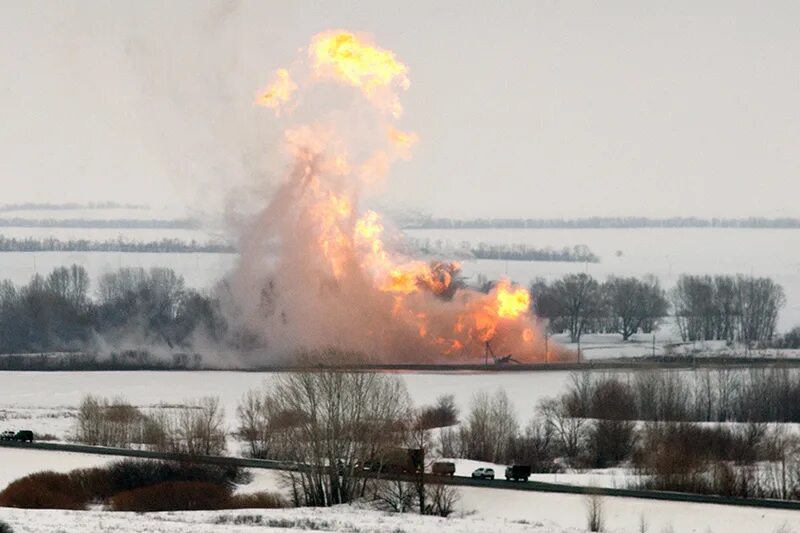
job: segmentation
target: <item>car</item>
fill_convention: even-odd
[[[477,479],[488,479],[492,480],[495,476],[494,470],[491,468],[479,468],[472,472],[471,477]]]
[[[432,473],[435,475],[444,475],[453,476],[456,470],[455,463],[451,462],[435,462],[432,466]]]
[[[3,441],[13,441],[16,434],[12,431],[3,431],[0,435],[0,440]]]

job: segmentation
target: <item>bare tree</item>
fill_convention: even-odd
[[[604,509],[604,502],[600,494],[592,492],[586,496],[587,516],[587,527],[590,532],[599,532],[603,531],[604,525],[603,511]]]
[[[271,395],[279,411],[287,414],[288,422],[282,430],[293,444],[291,459],[306,465],[301,471],[288,473],[288,481],[297,504],[325,506],[348,502],[366,492],[366,478],[355,476],[356,471],[368,463],[379,461],[402,444],[403,433],[410,407],[410,402],[403,382],[393,375],[377,373],[305,372],[281,374],[277,380]]]
[[[649,276],[641,280],[634,277],[623,278],[611,276],[603,285],[602,289],[610,310],[612,329],[623,336],[624,342],[641,329],[653,329],[663,317],[667,315],[668,303],[664,291],[656,278]]]
[[[469,458],[495,462],[505,461],[508,457],[511,446],[518,430],[518,425],[513,407],[507,395],[503,389],[499,389],[491,396],[482,391],[475,394],[472,399],[470,412],[459,430],[464,454]]]
[[[568,330],[572,342],[578,342],[581,336],[594,322],[600,318],[604,311],[603,299],[599,284],[590,276],[586,274],[569,274],[549,285],[544,279],[538,279],[532,284],[530,289],[532,296],[534,311],[539,317],[547,320],[549,328],[554,332]]]
[[[568,458],[573,459],[577,457],[580,451],[585,432],[584,427],[586,419],[575,417],[570,413],[566,400],[563,397],[558,399],[549,399],[542,402],[539,407],[539,410],[544,419],[546,424],[550,427],[557,438],[562,451]]]

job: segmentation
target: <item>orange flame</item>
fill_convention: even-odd
[[[372,46],[351,33],[341,31],[321,34],[315,37],[312,42],[309,53],[313,61],[313,70],[318,77],[329,77],[343,83],[360,89],[366,97],[377,104],[381,99],[379,93],[388,89],[394,84],[403,89],[408,89],[407,66],[397,60],[392,52]],[[393,116],[399,117],[403,109],[395,95],[383,95],[389,110]]]
[[[302,280],[286,292],[303,320],[328,333],[314,340],[326,344],[332,337],[357,338],[373,349],[395,349],[401,342],[403,351],[409,350],[407,343],[445,355],[475,356],[482,353],[487,342],[495,349],[535,354],[538,329],[529,314],[530,296],[527,290],[503,279],[487,294],[465,287],[460,277],[460,264],[453,262],[416,260],[400,254],[393,246],[395,235],[389,231],[377,212],[359,210],[357,193],[377,177],[385,175],[397,158],[408,158],[419,137],[414,133],[397,129],[389,116],[379,115],[376,134],[370,140],[380,144],[370,150],[349,147],[346,142],[352,135],[339,135],[332,120],[287,129],[285,136],[289,152],[296,162],[285,193],[277,197],[275,210],[285,223],[283,240],[293,252],[284,267],[288,278]],[[408,89],[407,67],[390,51],[384,50],[347,31],[323,32],[312,39],[309,49],[311,75],[300,78],[312,81],[329,80],[358,89],[371,105],[397,118],[402,112],[396,90]],[[258,98],[258,103],[280,112],[293,102],[298,87],[286,69],[280,69],[272,82]],[[306,305],[323,294],[342,299],[328,302],[314,300],[317,305]],[[342,335],[343,329],[359,327],[357,335]],[[313,292],[315,283],[336,290]],[[294,336],[305,338],[305,331]]]
[[[261,105],[274,109],[279,113],[282,106],[290,101],[294,92],[297,90],[298,86],[293,82],[287,69],[281,68],[276,72],[276,76],[272,83],[267,88],[267,89],[258,96],[256,102]]]
[[[506,318],[515,318],[528,311],[530,307],[530,293],[522,287],[511,291],[509,281],[503,280],[498,284],[496,297],[498,304],[497,313],[499,317]]]

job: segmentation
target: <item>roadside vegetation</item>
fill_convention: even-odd
[[[275,494],[264,492],[245,495],[234,495],[235,484],[243,479],[243,473],[236,468],[190,463],[179,463],[155,461],[126,460],[110,464],[106,467],[74,470],[68,473],[43,472],[32,474],[12,482],[0,494],[0,506],[36,509],[85,509],[90,505],[102,505],[109,510],[142,512],[157,511],[237,509],[242,508],[279,508],[287,505],[283,498]]]

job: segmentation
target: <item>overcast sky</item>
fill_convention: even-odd
[[[421,137],[412,161],[397,164],[379,202],[445,216],[520,216],[535,217],[609,215],[799,216],[800,188],[800,2],[534,2],[395,1],[341,2],[260,1],[256,2],[144,1],[52,2],[1,2],[0,16],[0,203],[27,201],[116,201],[220,206],[231,189],[258,180],[280,179],[268,154],[280,138],[271,115],[253,107],[253,94],[318,31],[337,27],[367,33],[410,66],[411,89],[402,96],[406,111],[401,124]]]

